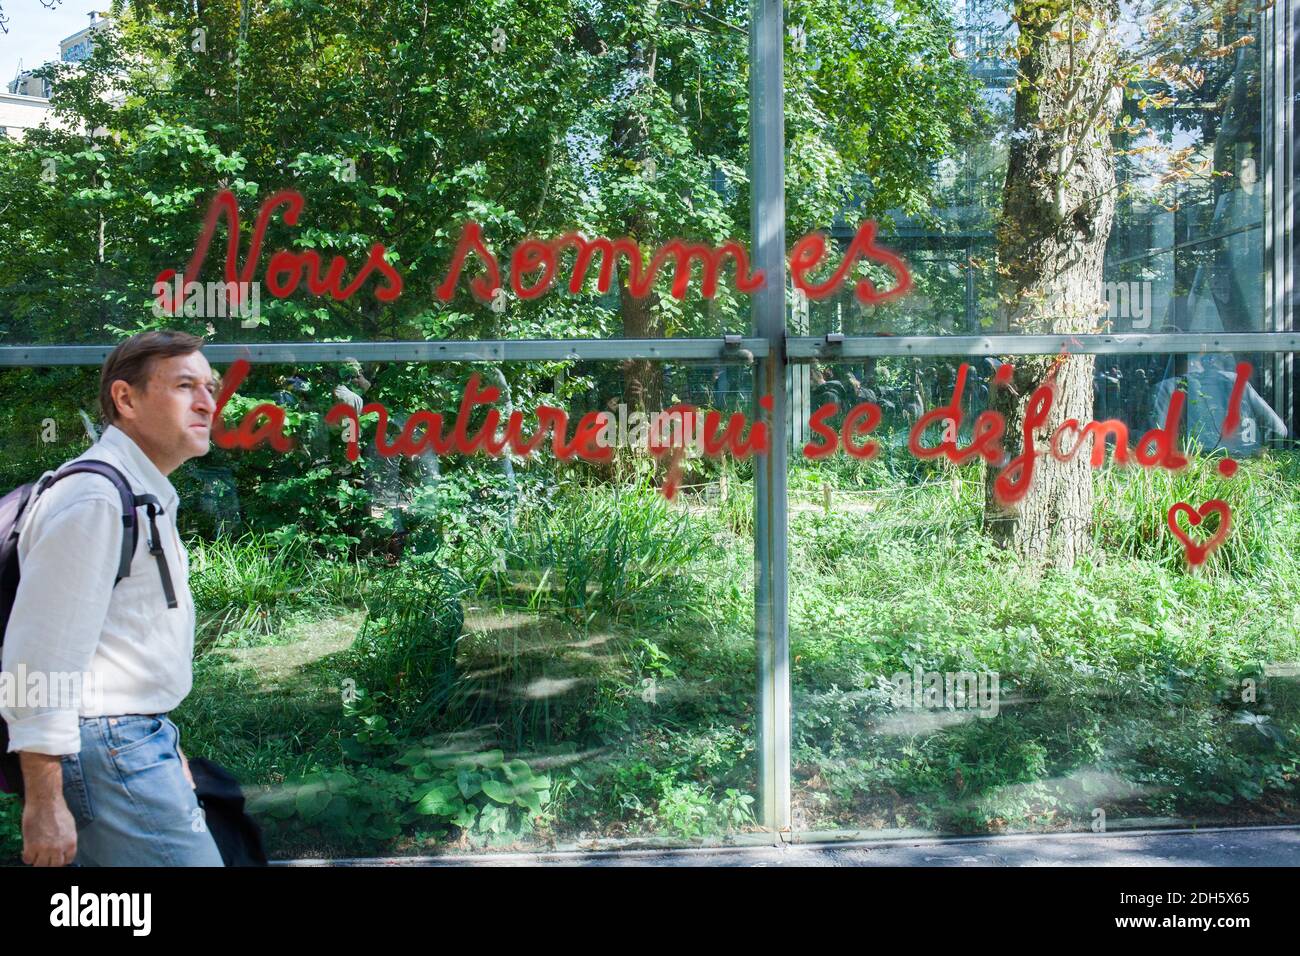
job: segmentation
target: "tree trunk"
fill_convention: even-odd
[[[1101,298],[1103,257],[1114,214],[1115,160],[1109,139],[1121,102],[1122,89],[1117,78],[1116,4],[1104,0],[1071,4],[1066,0],[1017,0],[1020,68],[1001,223],[998,232],[999,269],[1010,331],[1014,333],[1095,333],[1105,307]],[[1086,422],[1093,418],[1093,355],[1015,357],[1011,386],[991,389],[990,406],[1006,418],[1007,461],[1023,451],[1023,423],[1031,393],[1042,384],[1052,384],[1054,397],[1047,423],[1032,436],[1037,453],[1032,481],[1024,498],[1007,507],[995,499],[993,482],[1001,466],[986,468],[986,528],[994,539],[1032,568],[1067,568],[1089,553],[1093,492],[1087,446],[1064,464],[1051,456],[1047,440],[1066,418]]]
[[[656,411],[662,408],[662,363],[643,359],[632,359],[624,363],[624,400],[630,411],[637,410],[644,412]],[[662,326],[655,305],[657,295],[652,292],[643,298],[632,297],[624,279],[620,292],[621,307],[625,338],[662,338]]]
[[[650,158],[649,119],[629,102],[611,127],[610,156],[632,163],[638,171],[646,171],[646,160]],[[632,296],[628,287],[628,270],[621,262],[619,268],[620,304],[624,338],[658,338],[663,336],[662,320],[658,308],[658,295],[651,290],[643,299]],[[624,401],[631,410],[652,411],[662,408],[661,364],[642,359],[624,362]],[[626,41],[627,58],[623,79],[627,85],[624,99],[628,100],[646,84],[654,84],[657,48],[653,37],[636,37]],[[644,252],[656,245],[657,228],[647,210],[631,207],[622,218],[621,233],[636,241]],[[574,35],[585,50],[599,57],[609,51],[586,14],[577,17]]]
[[[628,272],[620,267],[620,300],[625,338],[657,338],[663,335],[661,318],[657,306],[657,295],[652,290],[642,299],[632,296],[628,287]],[[649,121],[645,115],[630,107],[614,124],[611,148],[612,155],[631,161],[640,170],[646,169],[645,163],[650,157]],[[630,408],[648,412],[662,408],[660,364],[642,360],[627,362],[624,377],[624,400]],[[630,91],[640,91],[643,85],[654,83],[656,49],[652,39],[629,43],[628,67]],[[655,225],[644,209],[628,209],[623,222],[624,234],[633,238],[644,251],[654,245]]]

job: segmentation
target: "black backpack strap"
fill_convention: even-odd
[[[135,494],[133,498],[135,507],[145,506],[149,518],[150,534],[148,542],[150,554],[154,556],[158,566],[169,608],[174,608],[178,606],[168,568],[161,543],[161,539],[156,522],[156,516],[165,512],[154,495],[147,494]]]
[[[82,473],[98,474],[112,482],[119,495],[124,533],[120,553],[118,574],[114,584],[130,574],[130,565],[138,539],[138,533],[133,492],[125,478],[118,469],[106,462],[88,459],[76,461],[64,466],[47,478],[43,477],[38,485],[38,495],[55,482],[71,474]]]
[[[115,586],[123,578],[129,576],[131,563],[138,541],[139,532],[136,509],[143,505],[148,507],[151,531],[150,552],[156,558],[169,608],[178,607],[170,576],[163,553],[155,519],[163,510],[153,495],[135,495],[126,479],[116,467],[102,460],[83,459],[67,464],[51,475],[43,476],[38,483],[36,492],[37,496],[56,481],[70,474],[81,473],[97,474],[110,480],[118,492],[122,507],[122,519],[124,531]]]

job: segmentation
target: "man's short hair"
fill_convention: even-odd
[[[102,424],[113,424],[120,417],[111,393],[111,385],[117,380],[124,380],[134,389],[145,390],[152,375],[154,359],[188,354],[201,349],[206,341],[201,337],[178,331],[160,330],[136,334],[117,345],[107,357],[102,369],[99,397]]]

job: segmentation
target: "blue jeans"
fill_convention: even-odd
[[[186,778],[178,749],[179,729],[165,714],[80,718],[81,752],[62,756],[64,797],[77,825],[77,850],[74,866],[223,866],[223,861],[207,825],[193,789]]]

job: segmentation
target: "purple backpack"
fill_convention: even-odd
[[[89,473],[101,475],[111,481],[118,492],[122,506],[123,536],[115,585],[127,575],[138,543],[139,531],[136,510],[142,506],[147,508],[150,530],[149,551],[156,558],[169,608],[178,607],[155,518],[163,511],[155,495],[135,494],[122,473],[108,462],[86,459],[67,463],[54,473],[18,487],[0,499],[0,649],[16,597],[20,576],[18,549],[18,528],[29,505],[54,482],[74,473]],[[22,794],[22,783],[18,753],[8,753],[9,737],[6,722],[0,718],[0,792]]]

